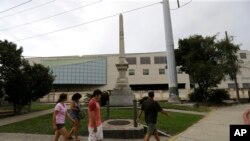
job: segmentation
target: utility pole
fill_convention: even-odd
[[[237,103],[240,104],[240,99],[239,92],[239,88],[237,80],[237,72],[235,72],[233,77],[235,78],[233,78],[235,83],[236,97],[237,97],[236,100],[237,98]],[[229,44],[229,41],[227,31],[225,31],[225,33],[227,45]]]
[[[179,103],[180,101],[178,90],[178,86],[177,77],[175,60],[174,47],[173,33],[172,30],[171,17],[169,4],[169,0],[163,0],[163,10],[164,20],[165,32],[165,36],[167,52],[167,65],[168,71],[169,93],[169,97],[168,101],[171,102],[175,103]]]

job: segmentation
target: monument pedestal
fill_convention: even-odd
[[[138,139],[142,139],[144,136],[144,127],[140,125],[138,127],[134,127],[133,124],[133,120],[129,119],[111,119],[103,122],[103,128],[104,138],[111,138],[119,140],[126,139],[131,139],[129,140]]]
[[[111,91],[111,94],[109,98],[110,106],[114,106],[115,107],[119,106],[124,107],[129,106],[133,106],[133,101],[135,98],[135,96],[133,95],[131,90],[130,89],[126,90],[122,89],[115,89]]]

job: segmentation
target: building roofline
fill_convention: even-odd
[[[75,55],[69,56],[71,55],[67,56],[50,56],[46,57],[45,55],[45,57],[39,56],[40,57],[36,56],[38,57],[34,56],[24,56],[24,58],[52,58],[50,59],[57,58],[69,58],[84,57],[96,57],[111,56],[115,56],[119,55],[119,53],[115,54],[115,53],[113,54],[98,54],[82,55]],[[125,55],[133,55],[148,54],[162,53],[166,53],[166,51],[160,51],[156,52],[151,52],[135,53],[125,53]]]

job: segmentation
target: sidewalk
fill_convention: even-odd
[[[21,134],[17,133],[13,134],[9,133],[0,133],[0,137],[1,141],[53,141],[53,137],[55,136],[52,135],[43,135],[27,134]],[[141,141],[144,139],[106,139],[106,138],[103,140],[108,141]],[[80,137],[80,141],[86,141],[89,139],[86,137]],[[168,139],[165,137],[160,137],[160,139],[161,141],[165,141]],[[149,140],[151,141],[155,141],[155,139],[153,137]],[[60,137],[59,141],[62,141],[62,137]],[[74,140],[70,140],[68,141],[72,141]]]
[[[221,108],[218,109],[211,112],[204,118],[197,123],[190,127],[185,131],[176,136],[171,138],[170,141],[229,141],[229,133],[230,125],[235,124],[243,124],[243,113],[248,109],[250,109],[250,104],[240,104],[242,105],[237,105],[229,107]]]
[[[171,109],[165,109],[163,110],[171,112],[184,113],[188,114],[201,115],[205,116],[209,113],[207,112],[202,112],[188,111],[183,110]]]

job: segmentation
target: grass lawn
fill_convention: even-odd
[[[206,106],[200,106],[196,107],[185,105],[177,104],[179,105],[175,104],[166,102],[159,102],[159,104],[160,104],[162,108],[168,109],[172,109],[185,110],[189,111],[204,112],[209,112],[210,110],[210,108]]]
[[[48,110],[49,109],[54,108],[55,104],[51,104],[37,103],[32,103],[31,106],[31,110],[34,111]],[[13,111],[13,105],[3,105],[5,106],[0,106],[0,110],[3,111]],[[28,108],[28,106],[24,106],[23,108],[26,109],[24,108]]]
[[[48,114],[48,115],[43,116],[15,123],[3,126],[0,126],[0,132],[24,133],[41,134],[53,134],[53,131],[51,125],[52,118],[52,114]],[[177,133],[181,132],[202,118],[204,116],[187,114],[177,113],[171,113],[171,117],[167,117],[163,115],[159,114],[158,123],[158,128],[172,135],[179,134]],[[111,108],[110,111],[110,117],[115,118],[128,118],[132,119],[133,110],[131,109],[119,109]],[[87,135],[87,120],[86,118],[82,121],[81,122],[81,126],[79,131],[80,135]],[[66,127],[69,131],[72,126],[70,122],[66,120]],[[102,109],[102,116],[104,120],[106,117],[106,109]]]
[[[39,111],[51,109],[55,107],[55,104],[49,104],[37,103],[33,103],[31,107],[31,110],[34,111]]]
[[[185,114],[183,113],[177,113],[171,112],[170,115],[172,116],[168,117],[164,116],[166,115],[159,114],[157,125],[157,127],[161,130],[166,132],[171,135],[175,135],[185,130],[192,125],[200,120],[200,119],[204,117],[200,115]]]

